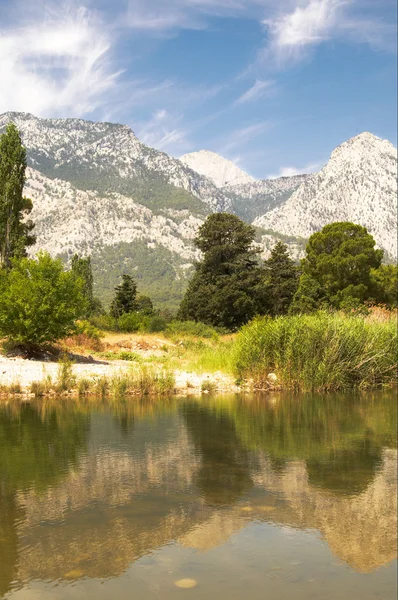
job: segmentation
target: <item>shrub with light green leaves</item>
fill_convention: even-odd
[[[62,262],[53,258],[47,253],[38,253],[37,259],[22,258],[12,262],[12,268],[8,270],[4,269],[0,271],[0,334],[14,342],[26,345],[37,345],[47,342],[54,342],[71,334],[75,331],[75,321],[85,312],[86,304],[83,292],[83,281],[70,271],[65,271]]]

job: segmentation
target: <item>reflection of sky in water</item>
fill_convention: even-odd
[[[396,498],[396,451],[394,447],[394,397],[385,394],[367,401],[329,397],[323,404],[308,397],[299,408],[288,399],[281,399],[280,405],[217,399],[199,402],[170,402],[162,407],[112,406],[86,410],[44,407],[21,411],[0,410],[0,509],[0,588],[11,600],[103,598],[175,599],[181,594],[194,598],[246,599],[333,598],[395,598]],[[29,450],[44,467],[24,472],[23,457]],[[176,580],[191,578],[199,585],[187,591],[175,588]]]

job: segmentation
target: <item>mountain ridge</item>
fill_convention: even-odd
[[[364,132],[338,146],[332,153],[329,161],[319,172],[308,177],[283,205],[275,208],[261,217],[256,218],[252,224],[265,228],[276,229],[282,233],[308,238],[313,233],[329,222],[338,221],[353,221],[367,227],[374,236],[378,245],[388,252],[391,257],[397,258],[397,232],[396,209],[397,185],[397,150],[390,141],[382,139],[368,132]]]
[[[392,241],[396,231],[396,181],[396,150],[393,145],[367,132],[349,140],[334,150],[328,163],[319,173],[259,181],[250,179],[244,183],[217,187],[210,178],[196,172],[179,160],[143,144],[128,126],[75,119],[41,119],[27,113],[11,113],[0,114],[0,133],[8,121],[13,120],[20,131],[27,150],[28,166],[25,193],[33,199],[33,216],[38,243],[31,252],[43,249],[66,260],[75,252],[85,255],[92,254],[98,294],[108,303],[120,275],[127,270],[138,278],[141,292],[150,294],[156,303],[167,304],[167,291],[173,290],[172,308],[176,307],[186,286],[194,261],[200,256],[192,241],[196,232],[210,212],[225,211],[232,212],[258,228],[257,239],[266,257],[278,239],[285,240],[293,257],[297,260],[304,254],[305,238],[331,220],[352,220],[368,227],[378,243],[393,258],[397,255],[396,246]]]

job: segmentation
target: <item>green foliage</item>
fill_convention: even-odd
[[[295,296],[292,309],[296,312],[304,312],[309,309],[318,308],[325,304],[338,308],[352,308],[371,298],[372,289],[371,280],[371,269],[376,269],[380,266],[384,251],[375,249],[375,241],[365,227],[347,222],[337,222],[325,226],[322,231],[314,234],[310,237],[306,250],[306,256],[302,261],[302,280]]]
[[[92,255],[95,294],[108,306],[113,298],[113,289],[117,284],[119,279],[124,272],[133,273],[141,293],[150,297],[155,305],[175,310],[178,308],[186,288],[190,269],[186,266],[187,261],[177,254],[159,245],[150,245],[146,242],[137,240],[130,243],[121,243],[94,251]]]
[[[377,269],[372,269],[371,274],[371,280],[372,294],[375,301],[386,305],[391,308],[396,308],[398,305],[398,268],[396,264],[391,264],[387,265],[382,265]]]
[[[90,323],[94,327],[104,331],[118,331],[117,326],[117,320],[113,317],[109,315],[103,314],[105,315],[95,315],[90,317]]]
[[[5,133],[0,136],[0,262],[2,266],[10,267],[12,258],[25,256],[25,248],[35,243],[35,237],[31,234],[34,224],[26,218],[32,210],[32,204],[31,200],[23,196],[23,189],[25,181],[26,159],[26,151],[22,144],[18,130],[13,123],[8,123]]]
[[[9,491],[34,489],[40,491],[44,490],[62,480],[67,472],[68,466],[76,464],[79,451],[85,447],[89,427],[88,419],[77,412],[64,414],[51,410],[36,410],[29,404],[22,404],[17,416],[12,411],[3,408],[0,412],[0,462],[1,466],[0,479],[0,489],[4,489]]]
[[[200,322],[190,321],[173,321],[167,325],[166,330],[166,335],[172,337],[200,337],[212,339],[218,339],[219,335],[216,329],[210,326]]]
[[[76,254],[72,257],[71,266],[72,272],[83,281],[84,286],[83,288],[83,292],[86,302],[86,308],[84,317],[88,317],[91,315],[95,308],[93,292],[93,277],[90,257],[84,258],[80,257]],[[97,310],[98,308],[98,300],[97,302]]]
[[[57,387],[57,391],[61,393],[70,391],[76,384],[76,378],[73,372],[73,363],[67,354],[63,354],[60,358],[58,362]]]
[[[290,258],[286,244],[279,240],[271,252],[270,258],[265,263],[265,270],[266,276],[265,280],[267,292],[267,296],[268,312],[274,316],[287,313],[293,299],[293,297],[297,290],[299,273],[294,261]]]
[[[165,330],[167,326],[167,322],[162,316],[158,315],[153,315],[155,316],[150,317],[149,322],[148,320],[147,330],[149,333],[153,333],[160,332]]]
[[[141,362],[141,357],[138,353],[134,352],[124,351],[122,351],[118,353],[118,354],[115,358],[126,361],[133,362]]]
[[[149,318],[141,315],[137,313],[124,313],[117,321],[117,330],[126,333],[132,333],[145,330]]]
[[[75,328],[75,335],[83,334],[96,341],[99,342],[104,335],[101,330],[93,325],[93,324],[86,320],[77,321]]]
[[[218,415],[233,422],[240,443],[246,450],[266,452],[275,471],[279,471],[291,460],[306,460],[310,483],[334,493],[355,494],[362,492],[369,484],[377,471],[384,447],[396,448],[397,422],[397,403],[390,392],[381,391],[372,395],[352,394],[304,394],[299,397],[291,394],[280,394],[276,403],[264,403],[264,397],[232,400],[215,399],[208,402]]]
[[[235,216],[227,213],[217,213],[209,216],[200,228],[194,243],[203,253],[203,260],[196,265],[194,276],[190,282],[178,314],[178,319],[200,321],[210,325],[236,329],[255,315],[264,309],[264,293],[263,272],[258,263],[258,251],[252,247],[255,234],[254,229]]]
[[[123,273],[122,278],[122,283],[115,287],[115,296],[112,302],[110,311],[112,316],[117,319],[123,315],[131,313],[137,310],[137,303],[136,299],[137,293],[137,285],[133,278],[129,275]]]
[[[136,308],[137,312],[141,313],[141,314],[149,316],[153,315],[154,311],[153,303],[150,297],[140,294],[137,296],[136,303]]]
[[[53,342],[69,335],[75,330],[75,320],[84,312],[86,304],[83,294],[83,282],[71,272],[65,272],[61,260],[52,259],[48,253],[39,253],[36,260],[25,258],[12,260],[12,270],[4,270],[0,272],[0,334],[15,342],[30,345]]]
[[[397,356],[398,349],[396,324],[393,318],[386,322],[366,321],[361,317],[320,312],[310,315],[285,316],[272,319],[268,317],[256,319],[241,330],[237,339],[236,367],[240,377],[253,378],[258,385],[262,385],[267,379],[267,374],[273,372],[277,374],[279,384],[286,387],[302,390],[336,390],[354,387],[369,387],[382,384],[393,384],[396,380]]]
[[[216,383],[209,379],[205,380],[204,380],[201,385],[201,391],[205,393],[209,393],[211,394],[216,392],[217,388],[217,387]]]

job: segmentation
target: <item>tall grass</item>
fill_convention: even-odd
[[[238,336],[236,344],[236,368],[239,376],[243,378],[252,378],[259,387],[266,381],[268,373],[273,372],[277,374],[279,384],[283,387],[304,391],[317,390],[337,390],[355,387],[366,388],[383,384],[391,384],[397,382],[397,325],[394,319],[383,321],[366,320],[359,316],[347,316],[337,313],[320,312],[310,315],[285,316],[274,319],[268,318],[258,318],[243,328]]]

